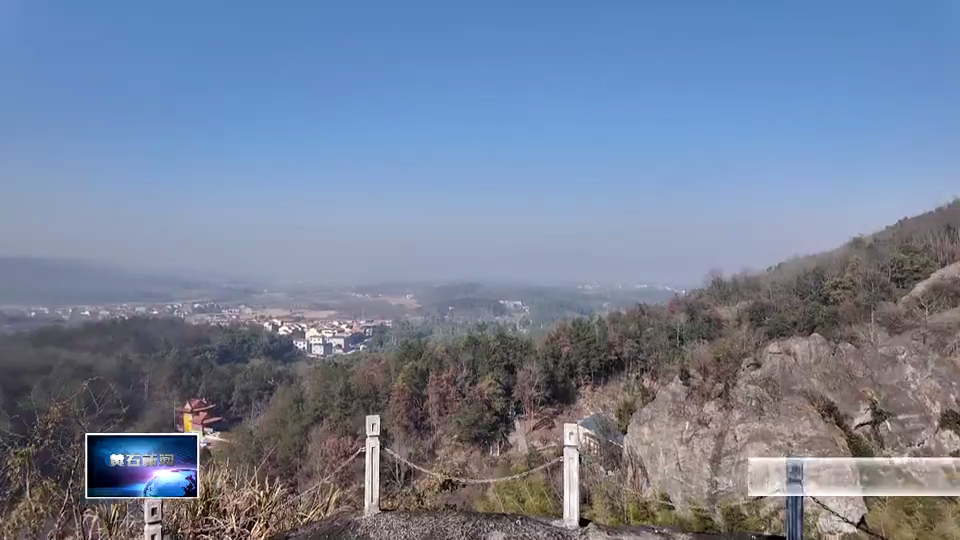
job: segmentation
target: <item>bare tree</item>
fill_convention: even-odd
[[[84,467],[82,463],[84,434],[90,432],[105,432],[117,429],[125,411],[120,395],[112,385],[98,378],[90,378],[73,390],[62,389],[58,394],[44,399],[38,397],[36,390],[20,407],[22,414],[9,418],[0,438],[0,509],[6,517],[0,528],[0,537],[40,537],[45,534],[49,539],[72,538],[85,539],[116,536],[121,528],[131,526],[124,505],[109,507],[88,504],[81,495]]]
[[[934,282],[915,295],[910,298],[910,302],[916,314],[923,318],[926,323],[932,315],[960,306],[960,278],[952,278]]]

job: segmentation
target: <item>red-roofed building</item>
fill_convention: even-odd
[[[216,405],[209,403],[202,399],[189,399],[184,406],[175,409],[175,422],[177,430],[183,432],[198,432],[203,433],[213,430],[213,426],[223,418],[212,415]]]

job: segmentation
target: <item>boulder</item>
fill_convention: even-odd
[[[957,436],[940,432],[940,415],[945,408],[957,408],[960,372],[955,361],[938,358],[914,345],[862,350],[849,344],[834,344],[816,334],[772,343],[756,358],[745,360],[729,393],[723,397],[677,379],[660,390],[654,400],[632,417],[625,443],[626,458],[634,463],[634,474],[646,495],[664,493],[681,508],[697,504],[711,509],[724,502],[734,502],[746,498],[747,458],[795,456],[832,457],[862,454],[864,447],[851,448],[851,442],[869,440],[886,455],[946,455],[959,449]],[[819,512],[818,529],[825,534],[851,532],[867,510],[861,498],[818,498],[835,513]],[[858,471],[847,471],[852,486],[859,484]]]

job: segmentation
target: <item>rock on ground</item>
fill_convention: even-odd
[[[367,519],[343,513],[295,530],[273,536],[271,540],[773,540],[779,540],[783,537],[742,533],[716,534],[688,533],[665,528],[637,526],[629,527],[607,527],[589,524],[576,530],[568,530],[551,521],[527,516],[448,511],[438,512],[396,512],[383,512]]]
[[[724,501],[736,501],[746,498],[747,458],[795,456],[826,457],[852,456],[847,440],[850,433],[875,439],[888,455],[946,455],[960,448],[960,439],[939,429],[941,412],[947,408],[956,409],[960,390],[960,370],[953,360],[940,358],[916,344],[861,350],[849,344],[834,344],[816,334],[772,343],[755,359],[745,359],[727,401],[687,386],[678,379],[661,389],[653,401],[633,416],[625,442],[626,459],[632,461],[635,477],[646,494],[666,493],[677,505],[699,504],[711,508]],[[850,522],[857,523],[867,510],[861,498],[820,498],[824,503],[846,519],[820,512],[818,527],[823,534],[853,532]],[[814,397],[834,405],[844,419],[848,433],[826,418],[813,403]],[[855,471],[850,471],[850,481],[856,485],[859,480]]]

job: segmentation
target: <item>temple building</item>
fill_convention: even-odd
[[[213,431],[216,424],[222,420],[222,417],[213,416],[216,405],[209,403],[202,399],[189,399],[183,407],[176,408],[175,421],[176,429],[181,432],[190,432],[209,433]]]

